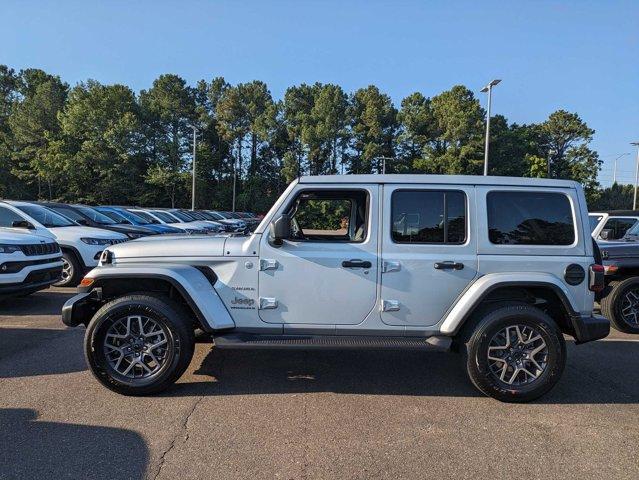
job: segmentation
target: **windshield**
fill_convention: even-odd
[[[216,220],[224,219],[226,218],[217,212],[211,211],[209,212],[208,212],[212,218]]]
[[[93,221],[101,225],[113,225],[117,223],[114,220],[92,208],[83,206],[78,206],[74,207],[81,212],[87,217]]]
[[[227,212],[219,212],[219,213],[223,218],[228,219],[232,219],[235,217],[233,217]]]
[[[169,212],[184,222],[191,222],[195,220],[191,218],[187,215],[182,212],[176,211],[172,211],[174,212]]]
[[[124,209],[122,209],[117,211],[119,215],[121,215],[134,224],[141,225],[147,225],[151,223],[151,222],[146,220],[140,216],[129,211]]]
[[[601,220],[602,220],[603,216],[599,215],[589,215],[590,230],[591,234],[595,229]]]
[[[149,214],[145,212],[137,210],[133,213],[142,218],[149,223],[156,224],[160,223],[159,222],[159,221]]]
[[[164,222],[169,223],[178,223],[179,221],[178,219],[171,215],[166,212],[160,211],[152,211],[153,216],[154,215]]]
[[[66,217],[44,207],[37,205],[15,205],[15,207],[22,211],[47,228],[76,226],[77,224]]]

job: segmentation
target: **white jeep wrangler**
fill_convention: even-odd
[[[453,350],[464,355],[466,369],[473,384],[484,393],[503,401],[530,401],[550,390],[559,379],[566,361],[565,333],[581,343],[605,337],[609,332],[609,321],[592,315],[594,291],[603,287],[603,267],[595,263],[585,198],[581,186],[572,181],[495,177],[404,175],[304,176],[290,185],[251,236],[161,238],[156,235],[105,249],[99,265],[81,281],[80,292],[63,306],[63,321],[67,326],[86,325],[85,352],[90,369],[103,385],[121,394],[140,395],[158,392],[173,384],[186,369],[193,355],[195,329],[209,333],[218,349],[260,348],[335,349],[343,348]]]

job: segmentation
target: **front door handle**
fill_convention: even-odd
[[[462,263],[451,261],[446,261],[442,262],[437,262],[434,264],[434,268],[440,270],[448,269],[455,270],[461,270],[464,268],[464,264]]]
[[[364,261],[357,259],[350,259],[352,260],[347,260],[342,262],[342,267],[347,268],[371,268],[372,264],[370,261]]]

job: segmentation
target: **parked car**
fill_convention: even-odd
[[[469,378],[481,392],[503,401],[521,402],[535,399],[549,391],[560,378],[566,362],[565,334],[582,343],[605,337],[609,332],[609,321],[592,315],[594,292],[603,288],[603,267],[595,263],[582,186],[572,181],[524,178],[422,175],[349,175],[304,177],[294,181],[281,196],[252,236],[185,237],[166,243],[154,236],[107,248],[100,265],[85,277],[77,295],[64,305],[62,319],[67,326],[88,325],[84,346],[89,367],[101,384],[121,394],[140,395],[163,391],[184,372],[193,356],[195,327],[211,335],[218,349],[293,348],[394,348],[458,351],[462,354]],[[400,218],[411,219],[396,227]]]
[[[166,210],[162,210],[170,214],[177,219],[182,222],[195,228],[199,228],[204,230],[208,233],[220,233],[224,231],[224,228],[219,224],[215,224],[211,222],[198,219],[188,214],[184,211],[180,209],[168,209]]]
[[[131,208],[130,211],[144,218],[149,217],[159,223],[172,226],[179,229],[179,230],[188,234],[208,234],[208,231],[202,228],[197,228],[197,226],[188,224],[179,220],[178,218],[164,211],[138,208]]]
[[[149,221],[123,207],[105,206],[96,206],[95,209],[119,223],[145,227],[160,234],[166,234],[183,233],[179,229],[166,225]]]
[[[208,226],[213,226],[216,233],[224,232],[229,230],[227,226],[213,219],[208,217],[197,211],[181,209],[178,209],[179,213],[187,217],[193,221],[202,222]]]
[[[158,232],[148,228],[141,226],[119,223],[107,216],[92,207],[77,204],[73,205],[51,202],[33,202],[51,209],[63,215],[81,225],[104,229],[121,233],[132,239],[139,238],[145,236],[158,234]]]
[[[63,266],[62,256],[59,246],[51,237],[32,234],[26,231],[16,231],[10,228],[0,227],[0,300],[18,296],[25,296],[48,287],[60,280]],[[0,223],[8,223],[1,219],[7,211],[0,211]]]
[[[42,206],[27,202],[13,201],[2,201],[0,205],[0,217],[2,221],[0,226],[25,231],[52,238],[59,244],[62,251],[63,268],[60,281],[55,284],[59,286],[70,287],[77,285],[84,274],[97,265],[101,254],[105,247],[127,241],[128,237],[119,233],[80,225],[64,216]]]
[[[593,238],[598,241],[612,241],[622,239],[628,230],[639,223],[639,211],[631,210],[616,210],[607,212],[593,212],[589,213],[590,228]]]
[[[605,273],[605,289],[596,296],[603,314],[617,330],[627,333],[639,334],[639,242],[631,241],[629,242],[603,242],[599,244]]]
[[[247,223],[243,220],[231,218],[227,218],[219,212],[210,210],[205,210],[200,212],[201,213],[209,218],[227,226],[228,231],[235,232],[242,232],[246,231],[247,227]]]

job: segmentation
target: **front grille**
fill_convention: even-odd
[[[39,244],[33,244],[21,245],[20,247],[23,253],[27,256],[48,255],[58,253],[60,250],[58,243],[41,243]]]

